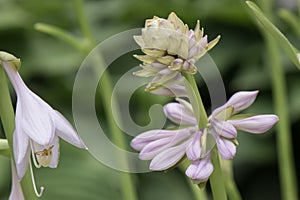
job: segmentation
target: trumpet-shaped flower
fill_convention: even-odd
[[[25,174],[28,164],[30,161],[30,154],[31,154],[36,167],[44,167],[57,168],[59,157],[59,137],[79,148],[86,148],[86,147],[70,123],[59,112],[55,110],[27,87],[18,73],[16,66],[17,59],[14,57],[9,61],[2,61],[1,64],[7,73],[16,92],[17,96],[16,114],[15,123],[15,129],[13,137],[13,142],[14,154],[18,178],[21,179]]]
[[[198,60],[209,50],[215,46],[221,37],[219,36],[209,43],[207,39],[207,35],[204,35],[204,30],[200,28],[200,22],[198,21],[194,30],[190,30],[188,26],[185,24],[172,12],[167,19],[160,18],[155,16],[151,19],[146,20],[145,26],[142,30],[142,34],[138,36],[134,36],[135,41],[141,48],[141,50],[147,55],[135,55],[136,58],[143,62],[141,66],[143,69],[134,73],[135,75],[145,77],[153,77],[152,81],[146,86],[146,91],[160,90],[166,84],[171,85],[177,82],[181,78],[181,74],[177,72],[183,71],[194,74],[198,71],[194,63]]]

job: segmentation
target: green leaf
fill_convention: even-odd
[[[280,12],[279,10],[278,15],[284,20],[285,20],[286,24],[287,22],[291,28],[292,28],[299,38],[300,38],[300,32],[299,19],[297,18],[300,18],[288,10],[284,9],[280,9]]]
[[[263,13],[258,6],[254,3],[250,1],[246,1],[246,2],[248,6],[261,24],[264,31],[265,31],[273,36],[281,47],[285,52],[287,55],[298,68],[300,71],[300,64],[299,60],[297,56],[297,53],[299,53],[299,49],[298,51],[289,41],[279,29],[273,24],[270,21]]]

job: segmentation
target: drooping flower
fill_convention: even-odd
[[[5,57],[6,58],[1,60],[1,64],[9,77],[17,95],[16,115],[15,122],[15,130],[13,136],[13,143],[14,157],[15,159],[17,172],[19,180],[23,177],[30,161],[30,154],[32,155],[33,161],[36,167],[44,167],[57,168],[59,157],[59,137],[73,145],[80,148],[86,148],[83,142],[66,118],[61,114],[50,106],[38,96],[35,94],[26,86],[18,72],[18,68],[20,67],[20,61],[13,56],[4,52],[0,52],[1,58]]]
[[[131,146],[136,150],[140,151],[139,158],[142,160],[151,160],[149,168],[154,171],[160,171],[168,169],[175,165],[185,156],[193,163],[191,165],[186,172],[187,175],[196,182],[201,182],[206,181],[212,172],[212,166],[210,160],[209,154],[206,149],[202,149],[201,138],[204,134],[207,134],[206,131],[198,130],[197,122],[190,104],[184,100],[178,98],[179,103],[169,103],[164,106],[164,112],[167,118],[179,126],[179,128],[175,130],[151,130],[140,134],[131,141]],[[195,171],[199,170],[202,169],[204,173],[195,175]]]
[[[205,53],[216,45],[220,38],[220,36],[208,43],[207,35],[204,35],[204,30],[200,28],[200,24],[199,19],[194,30],[190,30],[188,26],[185,24],[172,12],[167,19],[160,18],[155,16],[151,19],[146,20],[145,26],[142,30],[142,34],[138,36],[134,36],[135,40],[145,55],[135,55],[136,58],[143,62],[141,66],[143,69],[134,73],[135,75],[145,77],[153,77],[152,81],[146,86],[146,91],[153,91],[162,89],[167,85],[177,84],[180,79],[182,78],[180,72],[182,71],[194,74],[197,70],[196,66],[194,65],[196,61],[200,59]]]
[[[222,106],[214,110],[209,118],[210,124],[209,128],[211,133],[215,139],[220,155],[225,159],[231,159],[235,156],[236,152],[236,147],[237,143],[236,139],[237,135],[237,130],[240,130],[256,134],[263,133],[273,127],[278,120],[277,116],[272,114],[258,115],[249,115],[237,114],[241,111],[249,107],[253,103],[256,98],[258,91],[252,91],[250,92],[242,91],[236,93]]]

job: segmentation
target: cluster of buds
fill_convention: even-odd
[[[167,19],[160,18],[155,16],[153,19],[146,19],[145,26],[142,30],[142,34],[138,36],[133,37],[145,55],[133,55],[138,59],[144,63],[141,66],[143,69],[134,73],[134,75],[145,77],[154,77],[150,83],[146,87],[146,91],[153,91],[166,88],[164,86],[170,86],[178,82],[181,78],[180,72],[185,72],[195,74],[197,71],[195,64],[204,54],[218,43],[220,36],[219,36],[209,43],[206,35],[204,35],[204,30],[200,28],[200,22],[198,21],[194,30],[191,29],[178,18],[175,13],[172,12]]]
[[[277,116],[272,114],[260,115],[237,114],[251,105],[256,98],[258,91],[251,91],[249,92],[243,91],[236,93],[222,106],[214,110],[210,116],[209,121],[206,128],[199,130],[197,119],[190,103],[182,99],[177,98],[178,103],[172,102],[164,106],[164,113],[169,120],[175,123],[178,127],[172,130],[152,130],[142,133],[133,139],[131,143],[132,147],[140,152],[139,157],[143,160],[152,160],[150,164],[150,169],[156,171],[166,170],[174,166],[185,156],[191,163],[186,171],[186,175],[192,179],[194,183],[199,183],[207,181],[213,170],[213,166],[210,159],[212,147],[216,144],[219,153],[223,159],[228,160],[233,159],[236,153],[237,141],[237,130],[241,130],[252,133],[257,134],[263,133],[273,127],[278,120]]]

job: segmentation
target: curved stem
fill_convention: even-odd
[[[11,151],[11,157],[13,160],[13,150],[12,145],[13,147],[13,134],[15,127],[14,116],[14,112],[7,83],[5,73],[2,66],[0,64],[0,117],[3,125],[4,131],[10,147]],[[31,187],[32,183],[31,181],[29,169],[26,172],[26,173],[21,182],[21,184],[23,192],[25,199],[30,199],[34,200],[38,198],[36,196],[35,194]]]
[[[124,149],[126,146],[126,142],[124,137],[122,133],[115,122],[113,114],[112,115],[111,104],[113,103],[111,99],[113,89],[111,80],[109,72],[104,72],[101,78],[101,84],[100,82],[99,92],[101,96],[107,119],[108,119],[108,126],[111,133],[112,139],[117,146]],[[94,45],[94,39],[91,32],[91,29],[87,20],[83,7],[83,0],[75,0],[75,6],[81,30],[86,40],[90,41],[91,45],[89,47],[84,53],[88,53]],[[132,200],[136,200],[137,196],[133,180],[133,175],[129,173],[120,173],[121,179],[121,187],[123,198],[125,200],[129,199]],[[104,63],[103,59],[100,54],[98,54],[96,66],[100,68],[99,70],[103,70]],[[124,155],[120,153],[119,158],[121,164],[128,166],[128,161]],[[116,104],[112,106],[117,106]]]
[[[214,170],[211,176],[210,177],[210,183],[212,190],[213,196],[215,200],[227,200],[225,185],[219,158],[218,152],[216,148],[217,147],[214,147],[211,154],[211,160],[213,164],[214,168]],[[190,88],[192,89],[194,94],[196,98],[191,98],[191,101],[195,101],[192,99],[196,99],[197,102],[191,102],[193,109],[194,110],[199,112],[199,115],[196,114],[198,122],[198,125],[199,129],[203,129],[207,126],[208,120],[206,112],[199,92],[196,82],[193,75],[185,73],[183,73],[183,75],[186,79],[190,85],[191,86],[186,86],[187,90],[190,95],[194,95],[189,92]]]

